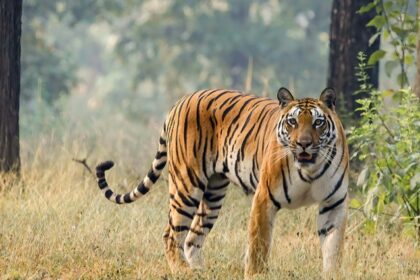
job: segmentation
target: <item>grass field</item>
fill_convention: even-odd
[[[0,279],[243,279],[243,258],[246,246],[247,235],[246,231],[251,202],[251,198],[244,195],[238,187],[231,186],[220,217],[205,243],[204,250],[206,269],[188,276],[170,274],[165,258],[162,237],[168,210],[167,186],[164,174],[150,193],[142,200],[128,206],[119,206],[106,201],[93,178],[81,165],[72,161],[72,156],[82,155],[85,148],[82,140],[69,141],[54,145],[47,139],[38,142],[36,146],[29,142],[22,141],[22,158],[23,166],[21,178],[12,185],[3,183],[6,178],[0,178]],[[342,270],[338,278],[349,279],[420,279],[420,250],[412,239],[402,236],[400,226],[386,224],[379,226],[376,234],[366,234],[361,225],[362,217],[359,212],[350,211]],[[316,207],[311,207],[293,211],[280,211],[276,221],[272,251],[270,257],[270,270],[257,279],[320,279],[322,261],[315,227]],[[138,147],[134,144],[144,140],[127,136],[126,140],[113,143],[113,147],[98,146],[89,162],[93,165],[96,159],[114,158],[118,164],[110,173],[109,182],[119,191],[129,190],[139,178],[144,175],[152,157],[155,138]]]

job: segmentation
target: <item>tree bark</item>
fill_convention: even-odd
[[[417,60],[416,64],[417,69],[415,81],[414,85],[413,90],[417,97],[420,98],[420,30],[419,26],[420,14],[420,1],[418,0],[417,1],[417,56],[416,60]]]
[[[365,97],[366,94],[361,93],[356,96],[354,93],[359,89],[360,85],[355,74],[357,73],[356,66],[358,65],[357,54],[361,51],[365,53],[368,57],[375,51],[379,49],[380,43],[379,36],[371,46],[369,46],[369,39],[378,31],[373,27],[366,27],[366,25],[375,15],[374,9],[367,13],[361,14],[357,13],[361,6],[368,4],[364,0],[334,0],[331,12],[330,39],[330,46],[328,78],[327,82],[328,86],[335,88],[338,94],[338,110],[343,113],[351,113],[352,119],[358,119],[361,115],[355,110],[358,106],[356,99]],[[379,64],[377,63],[367,71],[370,78],[370,83],[374,88],[378,88],[378,84]]]
[[[19,172],[20,168],[19,145],[19,105],[20,83],[20,46],[21,28],[22,0],[0,0],[0,172]]]

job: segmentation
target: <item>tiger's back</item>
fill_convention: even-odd
[[[169,152],[169,165],[174,164],[186,169],[193,169],[196,173],[200,173],[200,179],[206,181],[214,174],[222,174],[237,185],[241,186],[246,193],[254,193],[259,180],[259,170],[263,156],[266,152],[269,136],[274,130],[281,111],[277,102],[273,100],[244,94],[236,91],[218,90],[204,90],[185,97],[175,105],[168,116],[167,125],[167,140]]]

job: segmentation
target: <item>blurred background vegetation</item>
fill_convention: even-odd
[[[274,96],[279,86],[287,86],[295,90],[299,96],[317,96],[326,82],[328,55],[328,34],[330,18],[331,1],[322,0],[308,1],[231,0],[227,1],[159,1],[155,0],[137,1],[75,1],[29,0],[23,2],[22,59],[22,107],[32,110],[38,97],[51,106],[60,102],[77,106],[77,114],[114,113],[131,120],[145,121],[153,117],[160,119],[172,104],[182,95],[204,88],[222,87],[251,91],[256,94]],[[252,70],[252,77],[247,79],[248,70]]]

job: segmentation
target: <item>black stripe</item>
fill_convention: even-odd
[[[319,211],[319,214],[323,214],[327,212],[332,210],[344,202],[346,198],[347,194],[348,193],[346,193],[343,198],[337,201],[333,204],[329,206],[327,206],[323,208]]]
[[[147,176],[153,183],[155,183],[159,177],[159,176],[154,173],[152,168],[148,173]]]
[[[239,174],[239,170],[240,154],[238,151],[235,165],[235,175],[239,182],[241,187],[242,187],[245,194],[249,194],[249,190],[250,191],[247,186],[243,181]]]
[[[142,195],[146,194],[149,190],[149,188],[148,188],[144,185],[143,181],[138,185],[137,189]]]
[[[277,208],[277,209],[281,209],[281,205],[280,202],[277,201],[273,196],[269,188],[268,187],[269,196],[272,202]]]
[[[320,230],[318,230],[318,234],[319,236],[323,235],[327,235],[332,229],[333,227],[334,229],[334,225],[331,225],[327,228],[323,228]]]
[[[300,169],[298,169],[298,172],[300,179],[308,183],[311,183],[311,181],[303,177],[303,176]]]
[[[133,202],[130,197],[130,193],[128,193],[124,195],[123,199],[125,203],[128,203]]]
[[[194,171],[190,168],[187,168],[187,173],[190,181],[193,186],[196,187],[200,188],[204,193],[205,190],[205,186],[197,176]]]
[[[178,207],[173,206],[178,213],[182,215],[191,219],[193,219],[194,215],[189,213],[185,211],[181,208],[176,208]]]
[[[291,182],[291,178],[290,169],[289,165],[288,156],[286,156],[286,163],[288,176],[289,178],[289,182]]]
[[[177,226],[171,225],[172,230],[176,232],[188,231],[189,229],[189,227],[187,226]]]
[[[281,171],[282,173],[283,188],[285,195],[286,199],[289,204],[291,203],[291,200],[288,193],[288,187],[285,175],[284,176],[284,171],[283,167]]]
[[[184,204],[189,207],[197,207],[198,205],[198,203],[194,203],[194,201],[192,201],[185,196],[182,192],[178,192],[177,194],[181,199]]]
[[[205,235],[204,234],[204,233],[191,228],[190,231],[191,232],[199,236]]]
[[[236,122],[237,122],[241,115],[241,113],[249,102],[255,99],[251,99],[247,101],[241,106],[241,107],[237,115],[233,120],[229,126],[228,132],[227,132],[226,136],[228,139],[229,145],[231,145],[231,142],[234,136],[236,131],[239,127],[239,123],[235,126],[234,130],[230,134],[231,129]],[[255,135],[258,135],[258,129],[257,132],[256,131]],[[257,102],[252,105],[258,104],[260,102]],[[263,117],[262,116],[261,113],[259,118]],[[258,120],[257,121],[258,123]],[[261,125],[261,122],[260,123]]]
[[[102,178],[98,180],[98,185],[100,189],[103,189],[107,187],[108,185],[105,179],[106,178]]]
[[[167,146],[166,145],[166,140],[161,137],[159,139],[159,144]]]
[[[203,228],[208,228],[210,231],[214,225],[213,223],[207,223],[200,226]]]
[[[108,200],[112,195],[113,194],[112,190],[108,189],[105,193],[105,196]]]
[[[253,190],[257,189],[256,188],[257,183],[255,182],[254,181],[253,174],[251,173],[253,172],[249,173],[249,181]]]
[[[199,142],[198,143],[198,147],[201,147],[202,135],[201,125],[200,116],[200,105],[203,99],[201,99],[205,96],[201,96],[198,100],[196,110],[196,124],[199,135],[198,138]],[[195,141],[194,148],[196,148],[195,146],[196,142]]]
[[[210,210],[220,210],[222,207],[222,205],[217,206],[209,207]]]
[[[336,148],[336,144],[333,144],[335,145],[331,148],[329,150],[326,157],[327,162],[325,163],[323,168],[321,172],[316,176],[313,178],[312,179],[312,180],[316,180],[322,176],[326,171],[328,169],[332,162],[335,158],[337,150]],[[332,154],[331,156],[329,155]]]
[[[219,107],[219,109],[221,109],[230,101],[235,97],[229,97],[231,98],[226,98],[226,100],[222,102],[222,103]]]
[[[223,122],[226,116],[233,108],[234,107],[235,107],[237,103],[235,103],[231,105],[223,111],[222,116],[222,120]]]
[[[210,193],[205,193],[204,196],[205,199],[210,202],[217,202],[221,200],[225,197],[225,194],[218,196],[216,196]]]
[[[161,170],[165,167],[166,163],[166,161],[164,161],[159,164],[155,166],[155,169],[160,170]]]
[[[218,217],[218,215],[215,215],[211,216],[207,216],[206,219],[217,219]]]
[[[104,171],[100,170],[97,170],[96,173],[97,178],[101,178],[105,176],[105,175]]]
[[[204,212],[204,213],[197,212],[195,215],[200,217],[204,217],[207,216],[207,213]]]
[[[207,105],[206,109],[209,110],[209,109],[214,102],[221,97],[226,93],[230,91],[223,91],[219,93],[218,94],[218,95],[210,100]],[[212,92],[213,93],[218,90],[214,90],[208,94],[209,96]]]
[[[175,203],[177,207],[181,207],[182,209],[182,207],[181,203],[176,200],[174,195],[170,194],[170,200],[174,202]]]
[[[342,162],[344,158],[345,150],[345,146],[344,139],[342,139],[342,151],[340,161],[335,170],[332,176],[334,176],[338,170],[341,165]]]
[[[253,127],[251,127],[245,136],[242,141],[240,151],[242,160],[243,158],[244,160],[244,152],[247,140],[252,132],[253,131]],[[241,130],[242,133],[245,127],[248,123],[251,117],[252,113],[252,111],[248,116]]]
[[[184,123],[184,130],[183,134],[184,138],[184,145],[186,149],[187,147],[187,140],[188,124],[189,120],[188,118],[190,111],[191,108],[189,107],[187,110],[187,111]]]
[[[333,196],[341,186],[348,167],[348,164],[347,164],[341,176],[335,185],[333,191],[323,200],[326,200]]]
[[[167,156],[167,152],[160,152],[158,151],[155,157],[155,159],[159,159],[158,160],[162,158],[162,157],[166,157]]]
[[[122,204],[121,197],[121,195],[119,194],[115,196],[117,197],[115,199],[116,203],[121,204]]]
[[[230,183],[228,180],[227,182],[219,186],[212,186],[210,185],[208,186],[209,190],[220,190],[226,188],[229,184]]]
[[[208,143],[208,139],[207,136],[204,144],[204,146],[202,156],[202,166],[204,174],[205,177],[208,178],[207,171],[206,160],[206,156]]]

